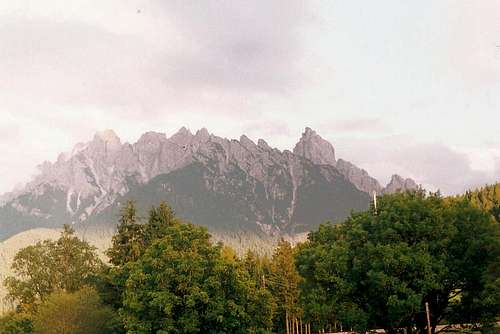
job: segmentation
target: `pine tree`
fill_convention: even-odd
[[[163,238],[166,234],[169,227],[176,224],[179,224],[180,220],[175,217],[175,213],[173,209],[165,202],[161,202],[159,206],[151,208],[149,215],[148,221],[144,227],[144,240],[146,247],[152,244],[156,240]]]
[[[121,266],[126,263],[136,261],[140,256],[144,250],[145,246],[144,233],[144,225],[139,222],[137,215],[136,204],[132,201],[128,201],[122,208],[116,235],[115,233],[112,239],[112,246],[106,253],[109,257],[112,264],[116,266]]]

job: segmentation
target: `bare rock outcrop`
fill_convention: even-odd
[[[340,172],[360,190],[372,194],[375,190],[375,192],[380,193],[383,189],[377,180],[369,175],[367,171],[356,166],[350,162],[349,162],[340,158],[337,162],[336,167]]]
[[[220,222],[251,230],[256,228],[267,235],[302,233],[325,221],[342,219],[353,209],[362,209],[368,205],[370,191],[382,191],[380,184],[365,171],[342,159],[336,160],[334,146],[307,127],[293,151],[272,148],[262,138],[255,142],[243,134],[238,140],[224,138],[211,134],[204,128],[194,133],[183,127],[171,136],[156,132],[146,132],[133,144],[125,143],[111,130],[99,131],[90,142],[77,144],[71,152],[61,154],[55,162],[44,162],[40,167],[40,173],[23,188],[0,199],[0,239],[33,227],[58,227],[63,223],[106,222],[116,216],[115,208],[128,196],[148,206],[153,199],[168,199],[182,213],[195,222],[212,226]],[[395,175],[384,191],[390,192],[417,187],[413,181]]]
[[[326,164],[330,165],[335,166],[336,162],[335,155],[335,151],[331,143],[330,143],[318,135],[315,131],[308,127],[307,126],[299,141],[294,148],[293,153],[308,159],[317,164]]]
[[[392,193],[400,191],[414,190],[418,188],[418,186],[415,182],[415,181],[410,178],[405,179],[400,176],[396,174],[392,175],[392,176],[390,181],[384,189],[385,194],[386,193]]]

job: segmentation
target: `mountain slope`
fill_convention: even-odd
[[[97,133],[91,142],[76,145],[72,152],[61,154],[55,163],[45,162],[40,167],[40,174],[22,189],[3,197],[3,202],[0,206],[0,240],[22,231],[38,227],[58,228],[65,222],[79,225],[114,226],[119,205],[126,199],[135,199],[141,207],[147,207],[166,199],[182,217],[218,230],[249,231],[271,235],[292,234],[307,231],[326,220],[342,220],[352,209],[360,210],[368,207],[369,193],[373,190],[380,191],[380,185],[364,171],[349,162],[336,161],[334,147],[308,127],[293,151],[273,149],[262,139],[255,143],[244,135],[238,140],[231,140],[213,135],[203,128],[194,134],[183,128],[169,138],[163,133],[147,132],[134,144],[124,143],[110,130]],[[391,191],[411,185],[411,181],[392,186]]]
[[[132,198],[139,203],[139,207],[143,212],[161,200],[165,200],[172,205],[180,217],[209,227],[215,231],[248,231],[267,235],[294,234],[308,231],[326,220],[337,221],[347,216],[351,209],[360,210],[368,208],[369,196],[359,191],[332,167],[315,165],[303,159],[301,167],[304,174],[296,192],[296,198],[293,198],[293,183],[289,175],[279,175],[281,171],[276,169],[276,178],[273,182],[273,194],[266,193],[266,186],[258,180],[248,175],[236,165],[225,171],[219,170],[215,164],[211,166],[197,162],[178,170],[157,176],[145,184],[132,187],[131,191],[117,200],[115,204],[95,218],[99,223],[108,220],[112,221],[118,212],[120,203]]]

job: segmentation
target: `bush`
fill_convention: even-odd
[[[54,333],[63,334],[86,334],[91,333],[95,334],[116,333],[120,333],[120,324],[118,318],[110,307],[103,305],[96,291],[93,288],[86,287],[73,293],[64,292],[62,291],[51,294],[39,307],[34,318],[34,328],[36,333],[45,334],[50,334]]]

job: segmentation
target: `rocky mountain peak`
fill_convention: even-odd
[[[109,130],[100,131],[96,133],[93,140],[89,145],[91,155],[100,154],[107,154],[111,152],[115,152],[119,151],[122,145],[120,139],[113,130]]]
[[[205,128],[201,128],[196,132],[195,137],[198,140],[196,141],[204,142],[208,141],[210,137],[210,135],[207,129]]]
[[[194,135],[184,126],[169,138],[164,133],[150,132],[143,134],[137,142],[121,144],[120,138],[111,130],[99,131],[91,141],[77,145],[70,153],[61,154],[56,162],[42,164],[38,175],[20,191],[0,197],[0,239],[23,228],[18,223],[29,218],[30,226],[57,226],[62,222],[95,222],[115,208],[125,196],[141,201],[145,205],[152,205],[149,200],[166,198],[188,215],[195,211],[194,221],[210,221],[215,224],[227,213],[226,223],[257,227],[263,231],[306,231],[310,226],[310,217],[314,217],[314,224],[346,216],[352,208],[364,209],[368,204],[371,191],[390,192],[417,188],[414,181],[394,175],[385,189],[364,170],[345,160],[336,160],[333,146],[310,128],[306,128],[293,151],[272,148],[262,138],[255,142],[243,134],[238,140],[219,137],[202,128]],[[18,220],[11,220],[14,215]]]
[[[378,181],[374,178],[369,175],[367,171],[356,166],[350,162],[342,159],[338,159],[336,165],[337,169],[350,181],[360,190],[366,192],[370,194],[374,191],[380,194],[382,188]]]
[[[317,164],[325,164],[335,166],[336,162],[335,155],[335,151],[332,145],[327,141],[317,134],[315,131],[308,127],[306,127],[299,141],[294,148],[293,153],[308,159]]]
[[[315,131],[309,127],[306,127],[304,131],[303,136],[309,137],[312,136],[317,135]]]
[[[137,144],[150,144],[163,141],[166,140],[166,136],[164,133],[160,133],[151,131],[145,133],[141,136],[137,142]]]
[[[99,131],[94,135],[94,140],[97,140],[114,144],[121,144],[121,143],[120,139],[114,131],[110,129],[105,129],[107,130]]]
[[[392,192],[411,190],[417,189],[418,185],[415,182],[415,181],[409,178],[404,179],[404,178],[396,174],[392,175],[392,176],[390,181],[384,190],[387,193],[394,193]]]
[[[245,135],[241,135],[243,136],[240,136],[240,144],[244,147],[253,152],[254,151],[257,149],[257,145],[249,138]]]
[[[264,139],[258,139],[258,146],[263,149],[267,151],[272,150],[272,149]]]
[[[185,127],[182,127],[174,134],[169,138],[170,141],[182,147],[183,147],[189,144],[192,140],[194,136],[191,132],[190,130]]]

